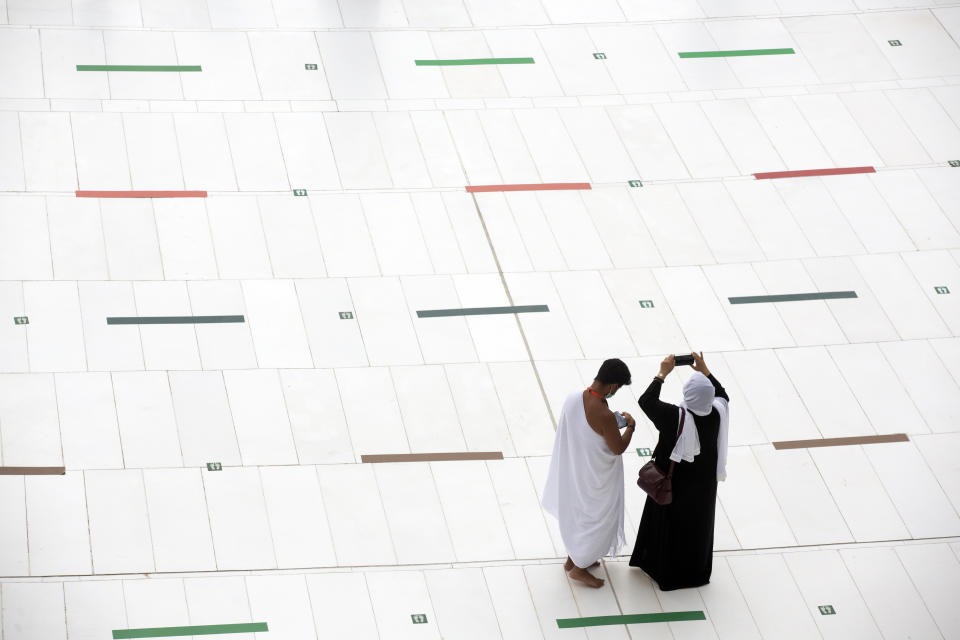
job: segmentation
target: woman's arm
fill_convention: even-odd
[[[723,398],[729,403],[729,397],[725,390],[716,378],[714,377],[705,363],[702,352],[698,353],[691,353],[694,359],[693,369],[703,374],[710,380],[714,387],[715,391],[715,397]]]
[[[659,372],[639,399],[639,404],[643,412],[654,424],[659,431],[661,425],[675,423],[677,414],[677,406],[661,401],[659,397],[665,377],[673,370],[675,356],[671,354],[662,361]]]
[[[726,391],[715,377],[711,374],[707,376],[713,385],[715,390],[715,397],[719,398],[723,398],[729,402],[729,397]]]

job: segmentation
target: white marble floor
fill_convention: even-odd
[[[97,640],[127,629],[266,623],[268,630],[224,636],[270,640],[467,638],[960,638],[960,254],[960,4],[955,0],[132,0],[0,0],[0,467],[65,467],[63,475],[0,474],[0,640]],[[557,524],[538,506],[562,396],[588,383],[605,357],[624,358],[636,380],[612,404],[631,411],[664,354],[700,349],[733,398],[729,479],[720,486],[713,580],[705,588],[663,593],[622,557],[606,559],[606,586],[598,592],[565,582]],[[702,610],[706,620],[560,629],[558,618]],[[633,480],[656,431],[643,419],[626,461],[627,537],[632,543],[644,504]],[[502,452],[503,460],[363,463],[365,454]],[[774,441],[883,435],[907,433],[906,442],[779,450]],[[548,312],[426,318],[417,311],[546,304]],[[732,305],[731,297],[855,291],[855,298]],[[117,325],[106,318],[237,315],[243,322]],[[468,192],[467,186],[579,183],[579,189]],[[754,174],[853,167],[865,172],[759,180]],[[533,58],[516,64],[418,65],[415,60]],[[77,65],[192,66],[194,71],[80,70]],[[680,53],[771,49],[776,55],[681,57]],[[678,369],[663,395],[676,399],[685,372]],[[114,197],[120,192],[164,191],[175,197]]]

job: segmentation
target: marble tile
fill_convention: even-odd
[[[866,638],[881,638],[881,633],[854,581],[838,552],[834,551],[812,551],[785,554],[784,558],[792,576],[801,592],[811,613],[823,603],[829,603],[838,614],[833,616],[814,615],[814,619],[823,638],[841,638],[853,635]]]
[[[924,148],[885,94],[879,91],[845,92],[839,95],[844,105],[860,126],[872,145],[880,155],[885,165],[894,166],[902,164],[925,163],[930,162],[930,157]]]
[[[0,377],[0,433],[3,441],[3,465],[8,466],[61,466],[63,459],[54,375],[50,374],[7,374]]]
[[[182,455],[172,403],[168,378],[166,372],[150,371],[140,372],[112,373],[112,379],[125,466],[132,468],[182,467]]]
[[[237,178],[223,115],[218,113],[178,113],[173,116],[184,180],[184,187],[187,189],[237,191]]]
[[[263,490],[278,567],[285,568],[332,566],[337,563],[327,517],[324,507],[319,480],[315,469],[309,466],[261,467],[260,473]]]
[[[370,35],[362,32],[338,32],[329,31],[318,34],[317,39],[330,92],[335,99],[386,98],[386,91],[376,55]]]
[[[3,627],[5,640],[26,640],[30,638],[42,637],[56,640],[68,638],[64,610],[64,592],[62,583],[20,583],[12,582],[3,584],[0,590],[4,609]]]
[[[66,624],[68,637],[90,640],[109,634],[114,630],[126,627],[124,596],[122,580],[110,580],[108,581],[80,581],[63,584]]]
[[[158,571],[170,572],[179,571],[214,571],[217,567],[205,488],[199,469],[152,469],[142,471],[154,558]]]
[[[243,576],[230,577],[192,577],[184,580],[183,586],[191,623],[200,625],[217,624],[225,620],[230,620],[237,624],[251,621],[251,614],[248,589]],[[238,640],[253,640],[253,633],[236,634]]]
[[[921,633],[936,637],[939,633],[935,622],[905,570],[897,554],[891,549],[853,549],[840,551],[843,561],[861,593],[864,600],[878,626],[888,634],[905,632],[910,627],[909,633]]]
[[[429,464],[425,463],[392,463],[373,465],[390,532],[390,536],[397,554],[398,563],[406,564],[448,563],[454,561],[455,557],[452,539],[448,531],[434,477]]]
[[[65,466],[72,469],[95,468],[101,469],[121,468],[123,464],[112,384],[109,373],[66,373],[56,375],[57,408],[60,421],[60,434]]]
[[[789,569],[783,557],[773,556],[738,556],[727,559],[759,629],[766,636],[804,638],[812,637],[818,634],[812,613],[804,601],[801,592],[791,579]]]
[[[103,39],[106,64],[117,65],[177,65],[177,54],[172,33],[161,32],[126,31],[109,30],[103,32]],[[140,99],[179,100],[183,98],[179,74],[145,74],[118,72],[100,72],[97,74],[106,76],[110,89],[110,97],[114,99]],[[119,12],[114,8],[103,13],[114,14],[95,24],[108,25],[110,17],[117,19]]]
[[[5,29],[0,41],[4,50],[10,52],[18,61],[18,65],[8,65],[0,73],[0,97],[7,98],[24,98],[28,97],[39,98],[44,96],[39,30],[31,29]]]
[[[241,463],[241,452],[237,443],[237,436],[222,373],[217,371],[172,371],[168,373],[172,399],[185,466],[200,467],[211,461],[217,461],[231,466]]]
[[[895,13],[858,16],[859,21],[869,33],[901,78],[918,77],[933,75],[955,75],[960,69],[960,49],[932,13],[925,11],[900,11]],[[889,39],[896,39],[909,44],[899,47],[884,46]]]
[[[843,516],[847,526],[856,541],[895,539],[903,539],[909,536],[909,532],[879,478],[863,448],[859,446],[827,447],[810,449],[810,453]]]
[[[483,462],[477,461],[452,462],[434,462],[430,463],[457,561],[464,562],[494,559],[514,559],[516,555],[511,543],[489,472]]]
[[[897,509],[914,538],[932,538],[952,536],[960,528],[960,520],[936,478],[917,448],[911,443],[890,443],[865,447],[866,453]],[[924,495],[923,502],[914,499],[917,495]],[[907,470],[905,475],[899,475],[902,470]]]
[[[20,127],[25,183],[28,190],[37,191],[71,191],[77,188],[77,177],[72,140],[70,113],[50,113],[30,112],[20,114]]]
[[[345,566],[378,564],[383,565],[395,564],[397,560],[374,472],[370,465],[324,465],[317,467],[325,507],[338,563]]]
[[[99,207],[93,202],[85,202],[62,198],[51,198],[48,202],[48,220],[50,227],[50,242],[53,255],[54,272],[57,279],[106,279],[106,257],[103,251],[103,237],[101,232]]]
[[[92,574],[91,551],[83,473],[78,471],[72,471],[63,476],[39,476],[26,478],[25,502],[29,535],[29,552],[30,574],[36,576],[69,574],[78,575],[88,575]],[[5,610],[8,603],[4,602]]]
[[[364,573],[360,572],[333,573],[309,574],[306,578],[316,628],[337,637],[349,635],[361,640],[379,640],[377,627],[368,592]]]
[[[258,84],[248,40],[244,32],[220,32],[182,31],[173,34],[179,63],[186,65],[201,65],[203,73],[186,74],[181,76],[184,98],[191,100],[256,100],[262,98]]]
[[[25,187],[25,178],[23,162],[22,143],[20,137],[20,126],[19,113],[1,113],[0,118],[0,133],[6,142],[0,153],[0,188],[5,190],[22,191]]]
[[[106,574],[117,573],[148,573],[154,571],[155,566],[147,511],[146,496],[142,472],[138,470],[114,470],[110,471],[88,471],[84,473],[94,573]]]
[[[370,599],[381,638],[440,638],[438,627],[430,622],[437,619],[424,574],[418,571],[393,571],[367,574],[367,582]],[[422,615],[426,617],[427,622],[413,627],[411,615]]]
[[[280,374],[282,388],[299,461],[303,464],[310,464],[353,461],[354,457],[350,434],[347,428],[346,421],[334,372],[330,370],[283,370]]]
[[[180,369],[199,369],[199,351],[194,324],[144,324],[139,327],[144,356],[145,368],[149,370]],[[134,297],[138,317],[193,316],[185,283],[181,281],[160,281],[158,282],[134,282]]]
[[[25,478],[15,476],[8,476],[0,479],[0,513],[3,517],[0,526],[0,539],[6,551],[0,563],[0,569],[6,575],[17,575],[24,576],[30,574],[29,565],[28,540],[25,488]]]

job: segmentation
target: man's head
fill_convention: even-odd
[[[621,386],[631,384],[631,374],[626,364],[620,359],[613,358],[603,362],[594,380],[594,387],[598,392],[608,397],[612,397]]]

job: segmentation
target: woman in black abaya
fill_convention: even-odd
[[[669,471],[671,456],[675,463],[672,479],[672,503],[659,506],[652,498],[647,497],[630,565],[642,569],[655,580],[663,591],[700,586],[708,583],[711,575],[717,481],[725,478],[726,455],[729,414],[727,393],[710,372],[701,355],[694,353],[694,373],[684,386],[684,400],[679,406],[661,401],[659,397],[664,379],[674,369],[674,356],[670,355],[661,362],[660,371],[639,400],[640,407],[657,428],[659,436],[653,455],[656,464],[665,474]],[[681,407],[686,413],[682,437],[677,438]]]

